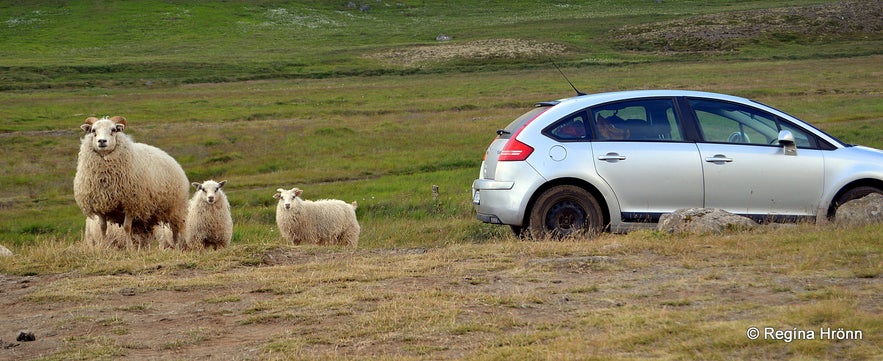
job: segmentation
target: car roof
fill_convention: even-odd
[[[602,103],[612,101],[635,98],[660,97],[701,97],[712,98],[742,102],[757,103],[748,99],[731,95],[711,92],[687,90],[653,89],[655,90],[634,90],[598,93],[582,95],[560,99],[550,102],[544,102],[539,104],[549,105],[558,104],[566,102],[577,102]]]
[[[770,110],[779,111],[775,109],[745,98],[724,94],[708,92],[687,90],[674,90],[661,89],[657,90],[634,90],[596,93],[590,94],[584,94],[552,101],[539,102],[534,105],[537,107],[554,107],[561,112],[568,112],[591,106],[617,101],[633,99],[663,97],[686,97],[709,98],[717,99],[767,108]],[[557,112],[549,114],[556,114]]]

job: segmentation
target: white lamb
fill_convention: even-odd
[[[306,243],[342,245],[357,246],[360,227],[356,218],[356,203],[349,204],[340,200],[320,200],[314,201],[304,200],[299,197],[303,191],[298,188],[286,190],[279,188],[274,196],[278,201],[276,212],[276,220],[278,228],[285,239],[295,244]]]
[[[180,165],[170,156],[159,148],[133,141],[123,131],[126,126],[126,119],[120,116],[109,118],[88,117],[81,127],[85,132],[78,156],[77,172],[74,181],[74,195],[78,205],[87,217],[97,217],[101,235],[106,236],[109,222],[121,225],[126,235],[126,245],[133,245],[133,227],[151,229],[164,223],[172,230],[172,246],[179,247],[183,240],[181,236],[184,226],[188,204],[189,188],[187,177]]]
[[[229,245],[233,235],[233,225],[229,201],[222,189],[227,181],[217,182],[213,180],[208,180],[202,183],[191,183],[197,190],[190,201],[185,231],[187,248],[191,249],[208,248],[219,249]]]

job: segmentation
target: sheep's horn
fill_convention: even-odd
[[[117,124],[127,125],[126,119],[124,117],[120,116],[113,116],[110,120]]]
[[[90,125],[94,124],[94,122],[99,120],[98,118],[94,117],[87,117],[84,124],[88,124]]]
[[[279,187],[276,191],[278,192],[276,193],[281,193],[285,191],[284,189],[280,188]]]

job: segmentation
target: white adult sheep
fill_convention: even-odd
[[[187,177],[180,165],[170,156],[160,149],[149,145],[135,142],[122,132],[126,126],[126,119],[120,116],[101,118],[89,117],[81,127],[85,131],[78,156],[77,172],[74,181],[74,194],[76,202],[87,217],[97,216],[101,236],[106,236],[109,222],[121,225],[126,235],[126,244],[130,246],[133,242],[133,225],[150,229],[164,223],[172,230],[172,246],[177,247],[181,245],[188,204],[189,188]]]
[[[349,204],[343,201],[326,199],[314,201],[300,199],[303,190],[296,188],[287,190],[280,188],[274,196],[278,201],[276,212],[276,220],[278,228],[285,239],[295,244],[306,243],[343,245],[357,247],[360,230],[355,211],[357,206],[355,202]]]
[[[116,224],[109,224],[103,236],[97,216],[86,217],[83,240],[87,246],[95,248],[112,248],[121,249],[128,247],[127,243],[129,238],[122,227]],[[172,233],[170,228],[164,224],[150,228],[140,222],[134,222],[132,229],[133,229],[132,236],[133,245],[139,249],[149,247],[150,244],[155,243],[163,247],[172,248]]]
[[[226,180],[219,182],[208,180],[201,183],[191,183],[197,190],[190,201],[185,229],[186,246],[190,249],[207,248],[219,249],[229,245],[233,235],[233,225],[229,201],[222,188],[227,182]]]

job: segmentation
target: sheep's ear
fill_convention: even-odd
[[[122,132],[125,128],[125,124],[117,124],[116,123],[115,128],[117,131]]]
[[[276,192],[281,194],[281,193],[285,191],[284,189],[280,188],[279,187],[276,191]]]
[[[87,133],[91,131],[91,128],[94,123],[95,122],[99,120],[97,117],[88,117],[80,127],[84,132],[88,132]]]
[[[297,188],[293,188],[292,191],[293,191],[295,196],[298,197],[303,193],[303,190]]]
[[[219,182],[219,188],[222,188],[227,182],[227,180],[222,180],[224,181]]]
[[[277,193],[273,195],[273,198],[277,199],[281,198],[281,193]]]
[[[202,186],[201,188],[201,183],[193,182],[194,183],[190,183],[198,190],[201,190]]]
[[[117,124],[127,125],[127,123],[126,118],[125,118],[121,116],[114,116],[110,118],[110,120]]]

